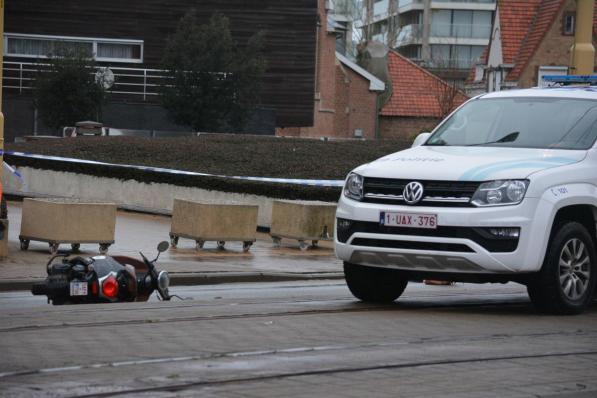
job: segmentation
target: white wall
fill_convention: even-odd
[[[222,192],[190,187],[184,187],[160,183],[143,183],[132,180],[125,181],[113,178],[97,177],[74,173],[35,169],[27,167],[19,167],[18,170],[27,184],[22,185],[15,179],[6,177],[3,183],[6,193],[25,196],[60,197],[74,198],[86,200],[115,202],[121,208],[159,213],[171,214],[174,198],[191,200],[210,203],[228,203],[258,205],[258,226],[269,227],[271,223],[271,212],[273,199],[268,197],[248,194]]]

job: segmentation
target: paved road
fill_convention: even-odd
[[[593,306],[584,315],[568,317],[543,316],[534,314],[523,288],[517,285],[480,286],[459,284],[451,287],[411,284],[396,304],[384,306],[368,305],[355,301],[340,281],[318,281],[183,287],[176,287],[174,292],[192,299],[183,301],[52,307],[24,292],[0,293],[0,396],[96,396],[120,394],[154,397],[186,396],[219,397],[542,397],[597,397],[597,308]]]

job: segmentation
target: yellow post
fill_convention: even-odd
[[[571,49],[571,72],[575,75],[591,75],[594,71],[594,65],[595,49],[592,43],[593,27],[594,0],[576,0],[577,6],[575,21],[576,25],[575,30],[575,42]]]

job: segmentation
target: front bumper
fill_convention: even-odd
[[[337,218],[357,221],[358,227],[346,234],[336,228],[336,254],[341,260],[357,264],[416,271],[454,273],[512,273],[537,271],[541,266],[542,257],[539,243],[546,231],[534,230],[533,222],[539,199],[527,198],[519,205],[511,206],[478,208],[468,207],[416,207],[358,202],[342,197],[338,205]],[[379,227],[380,212],[391,211],[407,213],[427,213],[438,214],[438,231],[433,231],[411,228]],[[480,238],[476,232],[489,227],[497,227],[520,228],[520,236],[516,244],[508,248],[496,247]]]

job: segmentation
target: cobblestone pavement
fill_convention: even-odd
[[[100,394],[151,397],[190,396],[213,397],[535,397],[587,398],[597,396],[597,307],[592,307],[583,315],[562,317],[537,315],[530,305],[524,289],[516,284],[433,286],[410,284],[404,294],[394,305],[372,305],[355,302],[341,281],[316,281],[184,287],[176,287],[176,293],[193,299],[182,301],[52,307],[24,292],[0,293],[0,396],[96,396]]]

